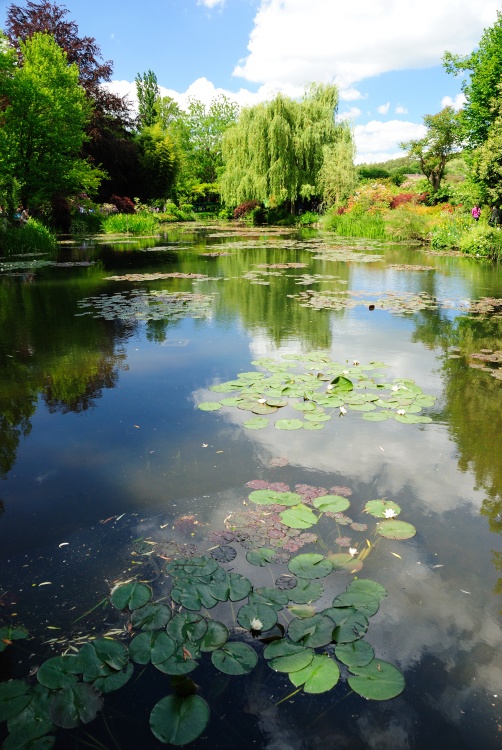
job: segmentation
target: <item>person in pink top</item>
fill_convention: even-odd
[[[478,221],[480,217],[481,211],[480,207],[476,204],[472,209],[471,214],[475,221]]]

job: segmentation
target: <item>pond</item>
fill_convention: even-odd
[[[162,748],[167,741],[192,747],[288,749],[361,748],[495,749],[502,735],[502,267],[451,254],[433,255],[420,248],[338,238],[312,230],[248,229],[194,226],[170,230],[160,238],[63,240],[54,256],[4,258],[0,264],[0,719],[5,748]]]

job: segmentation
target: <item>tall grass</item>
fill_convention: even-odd
[[[441,219],[432,229],[431,245],[433,249],[454,248],[459,248],[463,234],[472,227],[472,218],[466,214],[460,213],[443,215]]]
[[[372,214],[356,215],[349,213],[339,214],[328,212],[323,218],[323,227],[339,235],[353,237],[384,240],[386,236],[385,231],[385,224],[381,215],[376,213]]]
[[[152,213],[139,213],[137,214],[111,214],[103,221],[102,230],[105,234],[124,234],[149,235],[158,233],[159,219],[157,215]]]
[[[478,257],[483,257],[493,261],[502,261],[502,229],[490,227],[482,224],[476,224],[471,226],[462,236],[459,243],[460,250],[464,253]]]
[[[19,226],[9,226],[5,223],[0,222],[0,254],[10,255],[11,254],[25,254],[37,252],[49,252],[53,250],[57,247],[57,240],[56,235],[40,222],[34,218],[30,218],[26,224]]]

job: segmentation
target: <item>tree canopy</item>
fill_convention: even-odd
[[[340,127],[335,122],[335,113],[338,101],[338,92],[334,85],[313,84],[307,88],[301,102],[279,94],[271,101],[242,110],[237,123],[228,129],[223,138],[223,158],[226,166],[220,180],[222,197],[227,205],[236,205],[248,200],[258,200],[268,204],[289,202],[292,206],[299,197],[307,198],[322,194],[321,170],[326,159],[334,156],[329,147],[336,148]]]
[[[154,72],[150,69],[142,75],[138,73],[135,78],[136,89],[138,98],[138,121],[140,128],[153,126],[158,118],[158,111],[156,107],[156,103],[160,96],[160,93],[156,76]]]

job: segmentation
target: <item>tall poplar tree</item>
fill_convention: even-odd
[[[155,73],[150,69],[142,75],[138,73],[135,78],[136,90],[138,98],[138,120],[139,128],[150,127],[155,124],[158,118],[158,101],[160,97],[160,91]]]

